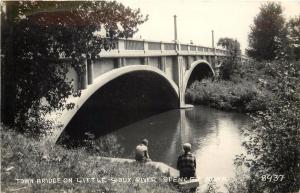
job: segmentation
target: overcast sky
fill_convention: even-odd
[[[142,13],[149,16],[149,20],[139,27],[139,32],[134,36],[137,38],[142,37],[142,39],[154,40],[171,41],[174,39],[173,15],[177,14],[178,38],[180,42],[188,43],[191,39],[196,44],[207,46],[211,46],[211,30],[215,30],[215,44],[220,37],[229,37],[237,39],[241,44],[242,50],[244,51],[248,44],[248,35],[250,30],[249,26],[253,23],[253,18],[258,14],[261,3],[267,1],[251,0],[117,0],[132,8],[140,8]],[[300,0],[285,0],[287,1],[280,1],[284,9],[284,16],[287,18],[293,17],[300,13]]]

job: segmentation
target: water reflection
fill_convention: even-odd
[[[233,160],[235,156],[243,151],[241,144],[241,137],[240,133],[241,127],[249,121],[245,115],[237,113],[224,112],[202,106],[197,108],[182,110],[174,110],[153,116],[120,129],[114,132],[120,142],[125,150],[122,156],[133,158],[133,151],[142,138],[148,138],[149,142],[149,153],[152,160],[164,162],[175,167],[178,155],[182,152],[181,147],[183,143],[188,142],[192,144],[192,152],[196,155],[197,163],[197,175],[199,178],[208,177],[234,177],[234,171]]]

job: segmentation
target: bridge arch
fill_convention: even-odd
[[[128,89],[128,87],[136,87],[135,89],[136,95],[131,93],[125,96],[124,99],[120,100],[116,104],[121,105],[128,103],[128,99],[133,96],[134,100],[133,103],[136,100],[142,100],[146,101],[152,100],[151,98],[159,103],[158,97],[162,97],[161,103],[166,102],[167,106],[163,106],[162,108],[179,108],[179,94],[178,87],[174,81],[166,76],[164,72],[157,68],[145,65],[131,65],[111,70],[94,79],[94,84],[89,85],[82,93],[80,97],[72,98],[67,102],[72,102],[75,104],[75,108],[69,111],[65,110],[60,117],[60,121],[62,125],[58,132],[53,135],[54,141],[56,143],[63,131],[69,128],[69,124],[75,121],[79,125],[81,120],[78,120],[78,114],[85,112],[87,108],[93,107],[97,110],[101,109],[101,100],[107,100],[114,103],[114,105],[116,100],[110,98],[120,96],[124,90]],[[142,92],[141,84],[149,87],[147,93],[153,93],[147,98]],[[111,91],[115,91],[113,89],[120,90],[118,95],[111,95]],[[118,108],[112,105],[111,106],[105,105],[106,108]],[[92,111],[88,114],[94,114],[99,112]],[[130,83],[126,83],[127,88],[124,88],[125,81]],[[116,120],[109,120],[112,122],[119,122]],[[122,84],[117,87],[116,88],[117,84]],[[105,95],[100,92],[106,92]],[[160,93],[154,94],[156,92],[164,92]],[[156,88],[159,91],[155,91]],[[136,112],[140,114],[142,112]],[[170,102],[169,103],[167,97]]]
[[[191,65],[191,67],[189,70],[185,71],[183,79],[182,94],[183,95],[182,98],[184,101],[185,103],[185,93],[187,88],[196,80],[200,80],[204,78],[213,77],[215,76],[215,72],[211,64],[209,63],[205,60],[196,60],[198,61],[194,61]]]

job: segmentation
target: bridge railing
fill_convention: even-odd
[[[129,40],[125,41],[125,49],[128,50],[144,50],[145,46],[144,47],[144,42],[140,41],[132,40]]]
[[[176,44],[172,43],[163,43],[164,47],[163,45],[164,50],[171,50],[176,51]]]
[[[115,49],[108,51],[102,51],[100,55],[103,57],[117,57],[122,56],[126,57],[134,56],[143,56],[147,55],[152,56],[175,55],[179,54],[184,55],[211,55],[224,56],[228,55],[228,51],[221,49],[216,49],[208,47],[192,44],[177,43],[173,42],[152,41],[140,39],[119,39],[115,48]]]

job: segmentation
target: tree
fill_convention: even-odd
[[[140,13],[140,10],[133,10],[117,2],[97,1],[60,2],[56,1],[47,2],[37,1],[27,1],[13,2],[5,1],[6,10],[3,17],[2,42],[3,55],[2,72],[1,102],[2,122],[7,125],[16,127],[23,132],[29,129],[39,133],[38,129],[30,128],[30,123],[37,123],[45,113],[66,108],[72,108],[72,104],[66,104],[66,100],[69,95],[73,94],[77,96],[80,94],[73,89],[70,81],[66,81],[66,76],[69,64],[79,72],[85,69],[83,59],[86,58],[93,58],[103,50],[114,49],[116,40],[121,37],[130,37],[138,30],[137,27],[148,19]],[[100,30],[105,32],[102,36]],[[69,60],[61,60],[65,58]]]
[[[249,40],[249,48],[247,51],[248,55],[258,60],[272,60],[276,58],[276,56],[282,52],[282,45],[286,44],[287,40],[286,37],[287,33],[285,29],[285,20],[282,14],[283,11],[280,3],[274,2],[267,2],[260,7],[260,12],[254,19],[254,25],[251,26],[251,30],[248,38]]]
[[[240,55],[241,53],[240,47],[240,43],[238,41],[231,38],[220,38],[217,44],[218,46],[222,46],[224,49],[228,50],[231,57],[236,57]]]
[[[290,46],[292,50],[291,57],[297,60],[299,60],[300,58],[300,15],[299,15],[295,17],[290,19],[287,23],[286,26],[288,34],[288,36],[287,36],[290,43]]]
[[[229,51],[229,56],[223,62],[223,63],[220,68],[220,78],[225,80],[229,80],[236,69],[239,61],[239,57],[241,53],[240,47],[240,43],[238,41],[231,38],[220,38],[217,44],[218,46],[222,46],[225,49]]]

